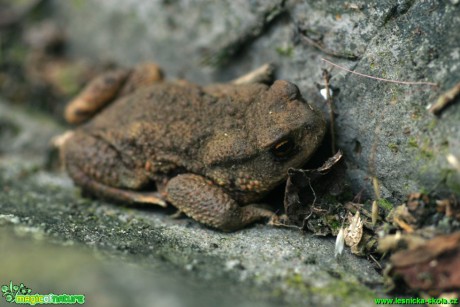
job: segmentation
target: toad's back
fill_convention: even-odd
[[[143,168],[146,162],[150,161],[153,168],[148,171],[152,174],[170,172],[176,169],[185,169],[197,173],[203,173],[203,155],[206,155],[206,144],[210,136],[216,133],[237,129],[241,132],[240,136],[243,140],[247,132],[246,123],[247,119],[246,112],[253,101],[254,97],[267,90],[267,85],[257,84],[234,86],[215,85],[204,88],[192,84],[160,83],[141,89],[129,95],[116,100],[88,123],[76,131],[76,133],[101,139],[123,156],[124,163],[130,167]],[[81,146],[91,146],[83,140]]]

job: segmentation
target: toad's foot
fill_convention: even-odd
[[[253,204],[241,207],[223,190],[205,178],[201,176],[193,174],[181,174],[171,179],[168,183],[166,187],[167,200],[185,214],[199,222],[212,227],[225,231],[232,231],[240,229],[254,222],[259,220],[272,218],[275,214],[269,210],[260,207],[259,205]]]
[[[68,141],[73,136],[74,132],[70,130],[68,130],[61,134],[57,135],[52,138],[50,142],[50,146],[59,149],[61,149],[67,140]]]
[[[82,173],[77,174],[74,169],[73,174],[73,179],[82,187],[84,191],[87,191],[97,196],[110,199],[124,203],[132,204],[135,203],[142,203],[156,205],[163,207],[167,207],[167,204],[162,195],[158,192],[144,192],[111,187],[91,179]]]
[[[82,172],[77,172],[76,170],[72,170],[73,179],[82,187],[84,191],[87,191],[97,196],[131,204],[134,203],[144,203],[149,204],[158,205],[162,207],[167,207],[167,204],[162,195],[158,192],[143,192],[118,188],[111,187],[103,184],[92,179],[87,176]]]
[[[133,202],[140,203],[144,203],[158,205],[162,207],[167,207],[167,203],[166,202],[162,197],[162,195],[158,192],[142,192],[126,191],[122,191],[128,195],[126,196],[130,196]]]
[[[289,227],[289,220],[287,216],[288,215],[282,214],[284,215],[273,215],[270,219],[267,224],[272,226],[279,227]]]
[[[85,184],[81,184],[83,189],[103,198],[106,198],[121,202],[130,204],[139,203],[149,204],[156,205],[163,207],[167,207],[167,203],[159,192],[145,192],[126,190],[107,186],[93,180],[85,181]]]

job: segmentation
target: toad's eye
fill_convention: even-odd
[[[293,139],[291,138],[286,138],[276,143],[271,147],[270,151],[275,158],[276,160],[280,161],[288,159],[291,155],[295,153],[296,149],[296,145]]]

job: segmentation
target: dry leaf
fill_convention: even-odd
[[[357,247],[362,238],[363,234],[363,223],[361,218],[360,217],[360,213],[358,210],[355,215],[353,217],[349,216],[350,224],[345,230],[344,235],[345,244],[350,247],[352,247],[352,251],[353,251],[353,247]]]
[[[392,266],[390,275],[394,277],[401,277],[406,284],[412,289],[423,290],[456,291],[460,291],[460,231],[449,235],[442,235],[429,240],[425,243],[414,248],[395,253],[390,259]]]
[[[326,161],[321,167],[312,170],[292,169],[288,170],[288,179],[286,185],[285,192],[284,205],[286,214],[290,223],[300,227],[304,227],[318,235],[328,235],[333,233],[329,224],[333,218],[335,223],[339,219],[334,217],[335,213],[329,212],[329,204],[326,200],[341,194],[345,185],[345,167],[344,163],[340,163],[343,154],[339,151],[336,155]]]

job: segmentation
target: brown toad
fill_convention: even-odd
[[[300,166],[306,162],[321,142],[325,131],[325,123],[320,113],[303,99],[296,85],[284,80],[275,81],[271,86],[255,82],[261,77],[252,75],[227,84],[217,84],[204,87],[186,82],[163,82],[161,72],[153,65],[146,65],[132,72],[120,71],[110,72],[91,83],[67,108],[67,119],[72,122],[81,122],[107,102],[113,101],[91,120],[75,130],[62,146],[62,153],[66,169],[77,185],[95,195],[125,202],[144,202],[165,205],[166,201],[197,221],[224,231],[236,230],[262,218],[276,218],[274,213],[255,204],[268,192],[286,178],[288,168]]]

